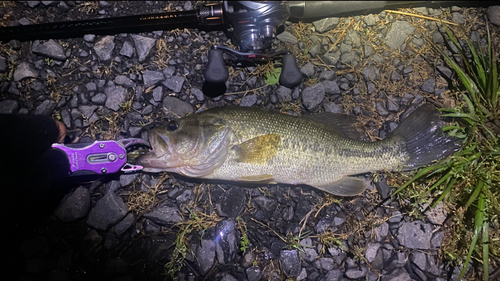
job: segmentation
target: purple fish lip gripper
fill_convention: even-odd
[[[88,143],[66,144],[53,144],[52,148],[60,149],[67,154],[70,165],[70,175],[75,174],[75,175],[94,174],[106,174],[115,173],[120,171],[126,173],[141,171],[143,167],[138,165],[134,165],[127,163],[127,148],[128,148],[134,145],[141,145],[150,146],[141,139],[135,138],[130,138],[117,141],[112,140],[104,141],[96,141],[90,144]]]

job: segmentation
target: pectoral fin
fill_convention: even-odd
[[[344,177],[339,180],[328,184],[319,186],[314,186],[323,191],[339,196],[354,196],[359,194],[363,192],[366,188],[367,184],[364,180],[354,177]]]
[[[235,148],[239,156],[237,161],[245,163],[258,164],[262,165],[267,163],[271,159],[275,156],[281,143],[281,136],[278,134],[269,134],[256,137],[244,142],[237,146]]]

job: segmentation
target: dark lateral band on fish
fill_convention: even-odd
[[[175,125],[164,124],[149,131],[149,141],[153,151],[142,156],[137,160],[146,172],[172,172],[191,177],[247,182],[298,184],[310,185],[326,192],[341,196],[354,196],[366,190],[367,183],[353,175],[382,170],[408,170],[427,165],[452,154],[460,149],[458,140],[446,135],[442,130],[443,123],[438,110],[430,104],[424,104],[413,112],[384,140],[373,142],[361,141],[363,135],[355,129],[356,118],[345,114],[323,113],[301,117],[293,116],[265,109],[233,106],[208,110],[173,121]]]

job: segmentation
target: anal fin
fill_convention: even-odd
[[[334,182],[327,184],[319,186],[314,186],[323,191],[339,196],[354,196],[359,194],[363,192],[366,188],[367,184],[364,180],[354,177],[348,177],[346,176]]]

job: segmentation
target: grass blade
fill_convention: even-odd
[[[483,281],[488,281],[489,277],[489,223],[488,218],[486,213],[485,212],[485,217],[483,222],[482,233],[483,256]]]

